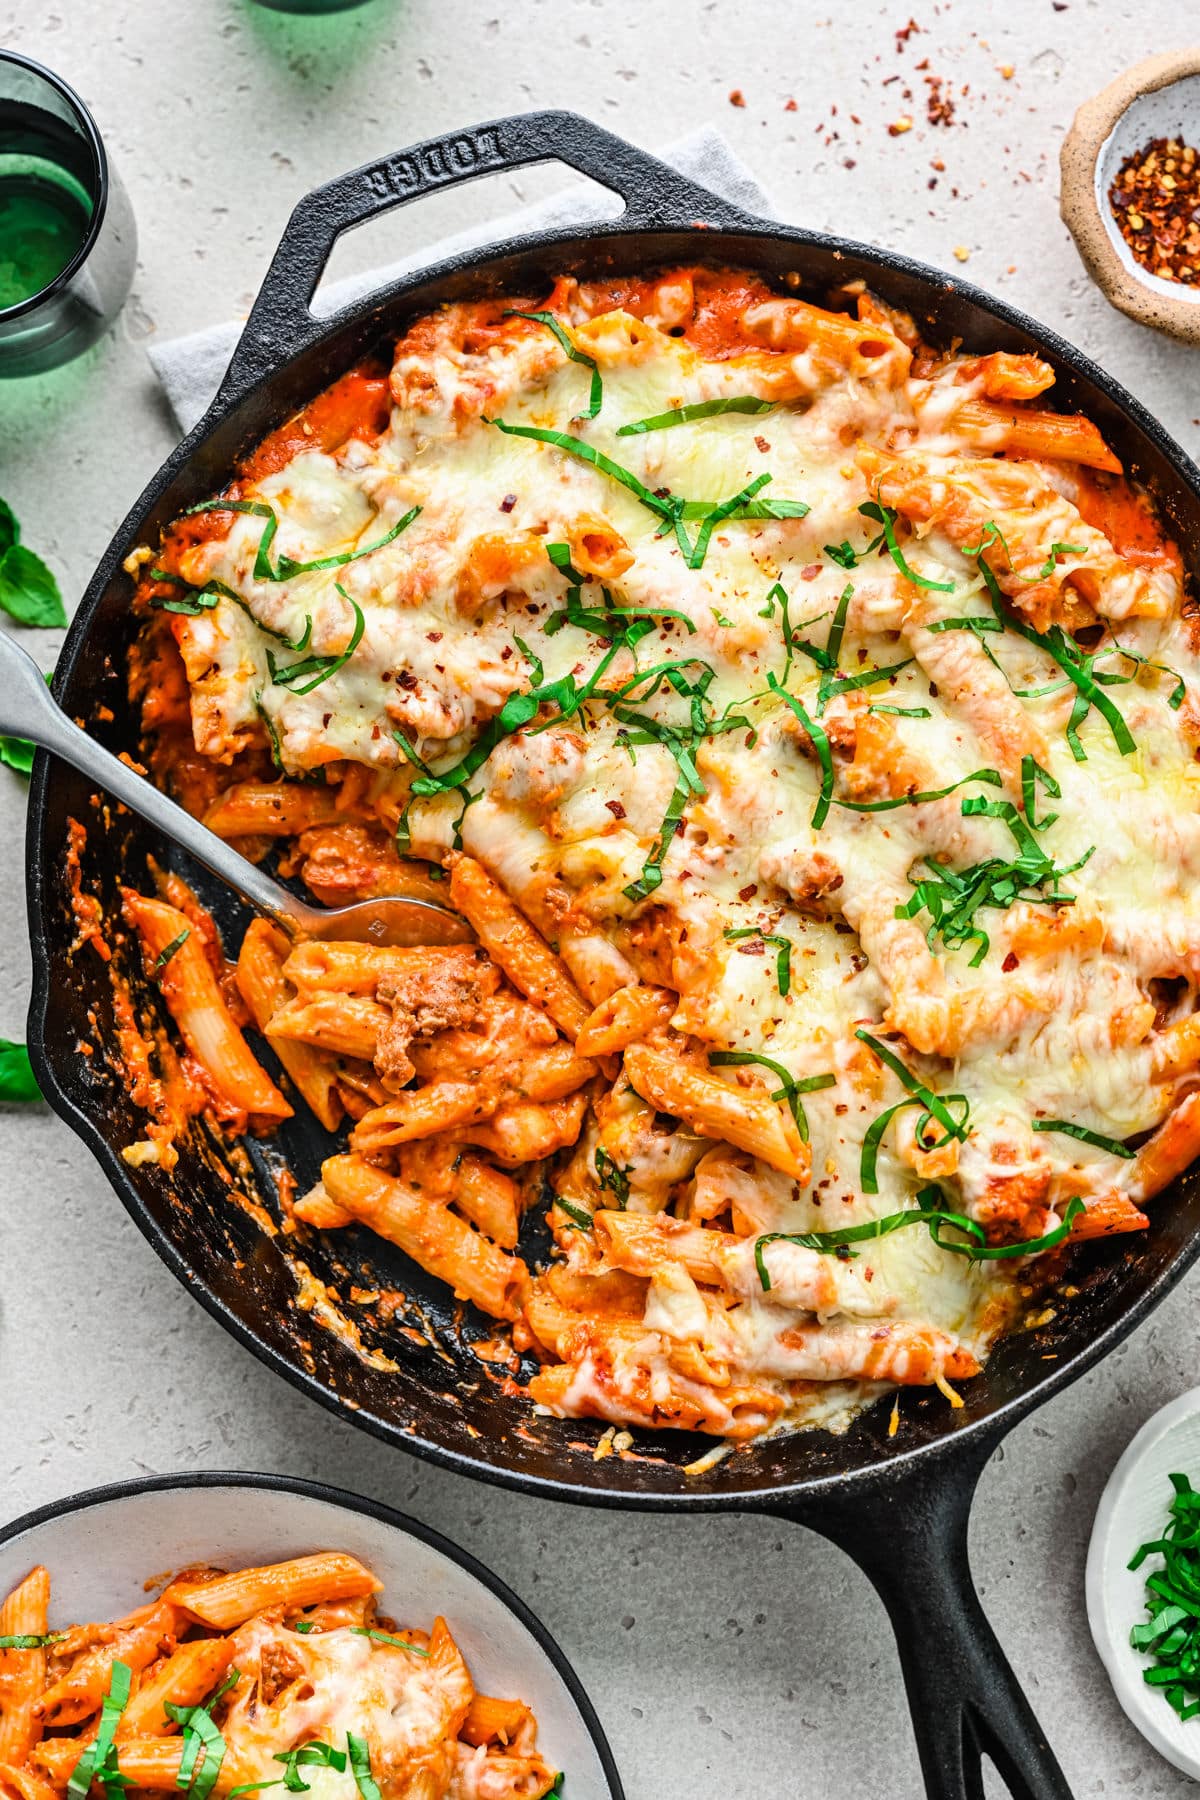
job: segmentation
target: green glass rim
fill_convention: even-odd
[[[86,261],[97,241],[105,216],[109,191],[109,179],[107,158],[99,130],[89,110],[73,88],[60,76],[36,60],[5,48],[0,48],[0,65],[11,64],[29,71],[44,81],[64,99],[76,118],[90,152],[95,193],[92,215],[88,229],[79,247],[70,260],[47,285],[21,302],[0,310],[0,326],[33,311],[66,287]]]

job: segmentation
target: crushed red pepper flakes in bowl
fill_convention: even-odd
[[[1157,137],[1125,159],[1109,189],[1108,201],[1121,234],[1137,262],[1156,277],[1189,285],[1200,285],[1200,151],[1173,138]]]

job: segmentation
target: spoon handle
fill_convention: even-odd
[[[23,737],[62,758],[175,842],[292,935],[319,931],[322,915],[254,865],[147,780],[76,726],[53,699],[36,661],[9,635],[0,631],[0,733]]]

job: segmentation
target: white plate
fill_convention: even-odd
[[[568,1800],[623,1800],[623,1791],[599,1723],[572,1669],[543,1626],[495,1576],[427,1528],[366,1500],[339,1491],[279,1477],[208,1473],[162,1477],[96,1490],[31,1514],[0,1532],[0,1594],[7,1592],[39,1561],[49,1568],[52,1584],[51,1625],[113,1617],[144,1603],[146,1579],[200,1561],[237,1568],[327,1549],[344,1549],[370,1566],[384,1584],[383,1605],[398,1621],[428,1629],[437,1613],[444,1614],[480,1691],[522,1698],[533,1708],[539,1724],[539,1748],[550,1764],[565,1770]]]
[[[1131,1721],[1156,1750],[1187,1775],[1200,1781],[1200,1716],[1183,1723],[1158,1690],[1146,1684],[1142,1675],[1151,1662],[1129,1645],[1130,1629],[1145,1620],[1145,1580],[1158,1564],[1152,1557],[1135,1573],[1126,1566],[1141,1543],[1163,1536],[1173,1492],[1168,1477],[1175,1471],[1184,1472],[1200,1487],[1200,1391],[1200,1387],[1184,1394],[1152,1416],[1132,1440],[1111,1474],[1095,1516],[1086,1569],[1087,1612],[1095,1645],[1107,1669],[1117,1698]]]

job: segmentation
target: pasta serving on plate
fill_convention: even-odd
[[[739,272],[691,268],[448,307],[411,325],[390,363],[357,366],[248,455],[225,492],[193,508],[129,560],[145,622],[133,671],[152,774],[251,856],[273,852],[326,903],[403,892],[447,902],[473,927],[474,943],[406,950],[287,940],[267,921],[252,923],[232,969],[208,919],[176,876],[124,899],[123,928],[135,933],[179,1034],[149,1056],[128,1033],[149,1127],[125,1156],[169,1170],[186,1117],[203,1109],[227,1130],[270,1131],[300,1105],[345,1138],[294,1215],[317,1230],[365,1224],[500,1321],[539,1363],[529,1393],[551,1412],[749,1437],[780,1425],[840,1425],[889,1386],[939,1384],[952,1402],[1020,1308],[1032,1258],[1078,1239],[1145,1228],[1144,1202],[1193,1157],[1200,1117],[1195,973],[1200,962],[1197,658],[1179,553],[1093,424],[1045,405],[1054,372],[1033,354],[939,352],[859,285],[819,307]],[[517,1248],[526,1211],[546,1211],[556,1251],[539,1270]]]
[[[190,1800],[228,1800],[281,1787],[286,1795],[313,1792],[314,1800],[535,1800],[560,1791],[560,1780],[536,1751],[537,1723],[526,1703],[479,1694],[445,1620],[437,1617],[430,1632],[399,1628],[375,1611],[381,1582],[349,1553],[329,1551],[235,1572],[192,1567],[167,1582],[158,1597],[117,1620],[49,1629],[50,1573],[36,1566],[0,1606],[0,1794],[7,1800],[86,1800],[89,1793],[186,1790]]]

